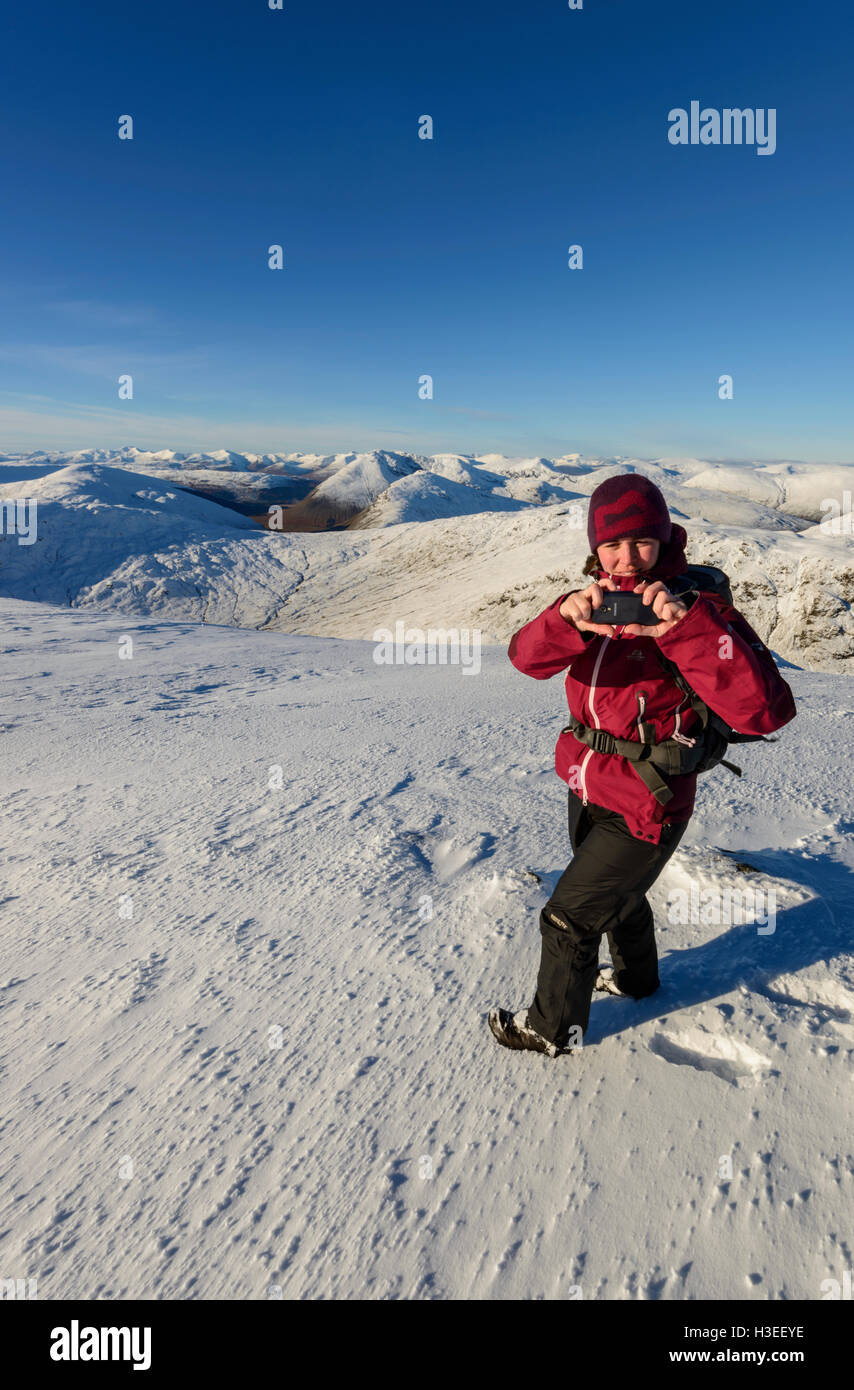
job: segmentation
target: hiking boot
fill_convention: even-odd
[[[616,984],[612,967],[606,967],[598,972],[594,985],[594,990],[602,992],[606,992],[621,997],[628,998],[624,991],[620,990]]]
[[[551,1057],[555,1057],[571,1052],[572,1048],[562,1048],[543,1037],[527,1025],[527,1009],[514,1014],[501,1008],[494,1008],[489,1011],[488,1022],[492,1034],[501,1045],[516,1050],[530,1050],[543,1053]]]

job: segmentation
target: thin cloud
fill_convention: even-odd
[[[148,305],[119,305],[97,300],[81,299],[66,300],[46,301],[41,305],[41,309],[72,315],[77,318],[84,318],[97,322],[121,327],[151,325],[161,322],[159,314]]]
[[[453,413],[460,413],[478,418],[502,420],[511,420],[517,417],[513,416],[515,415],[468,407],[451,406],[443,408]]]
[[[171,371],[203,367],[209,364],[209,355],[200,349],[171,352],[145,352],[133,347],[110,347],[98,344],[84,345],[31,344],[0,344],[0,361],[11,362],[18,366],[30,366],[34,368],[57,367],[66,371],[101,377],[108,377],[146,369]]]
[[[402,439],[407,432],[388,429],[377,430],[361,421],[316,424],[293,420],[260,422],[256,419],[236,419],[213,422],[201,415],[183,414],[170,415],[141,413],[131,402],[108,405],[92,405],[35,395],[0,392],[0,453],[89,448],[119,448],[132,445],[153,450],[168,448],[194,453],[219,448],[258,453],[271,452],[332,452],[369,451],[377,446],[377,435],[393,435]],[[419,437],[419,452],[427,452],[431,437],[424,433]],[[444,448],[447,441],[436,436],[434,448]]]

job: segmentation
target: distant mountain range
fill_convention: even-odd
[[[854,566],[851,562],[850,508],[854,467],[793,462],[725,464],[693,459],[508,458],[445,453],[427,456],[378,451],[332,455],[150,452],[131,449],[0,455],[0,502],[6,530],[0,534],[0,596],[248,627],[370,639],[375,629],[401,619],[416,626],[479,627],[484,642],[506,642],[514,631],[560,593],[580,586],[586,543],[587,498],[601,480],[615,473],[637,470],[660,485],[673,516],[687,528],[691,560],[721,565],[730,575],[738,604],[771,646],[790,662],[820,670],[848,669],[854,657]],[[15,503],[24,497],[37,504],[37,542],[24,545],[14,533]],[[848,497],[848,530],[827,527],[828,503],[843,510]],[[263,530],[273,506],[283,529]]]

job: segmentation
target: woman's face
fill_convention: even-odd
[[[660,549],[660,543],[657,539],[649,538],[636,539],[622,538],[600,545],[597,549],[597,555],[604,572],[615,575],[626,575],[639,574],[650,570],[656,563]]]

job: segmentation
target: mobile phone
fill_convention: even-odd
[[[636,624],[647,626],[657,625],[661,620],[655,614],[651,604],[644,603],[642,594],[610,591],[606,594],[601,605],[597,608],[592,609],[589,621],[593,623],[624,625]]]

